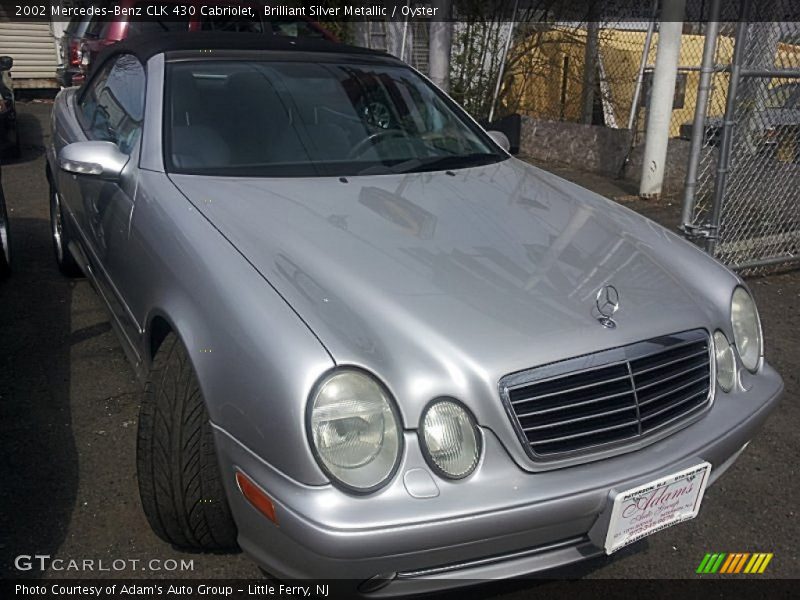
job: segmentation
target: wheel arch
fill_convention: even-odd
[[[146,358],[148,365],[152,363],[156,354],[166,338],[170,333],[174,333],[180,338],[180,336],[173,323],[167,316],[160,312],[153,313],[147,323],[145,340]]]
[[[197,333],[196,328],[192,326],[191,317],[178,320],[172,318],[169,311],[162,308],[152,308],[145,321],[144,332],[142,339],[140,368],[142,380],[146,380],[153,365],[156,355],[166,339],[171,333],[175,335],[186,350],[188,359],[197,378],[203,397],[207,399],[206,392],[207,382],[202,371],[197,363],[199,359],[195,351],[192,341]],[[181,308],[178,306],[173,308],[179,315]]]

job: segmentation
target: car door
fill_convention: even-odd
[[[124,54],[114,58],[112,63],[103,66],[103,71],[93,78],[85,92],[77,99],[76,111],[79,122],[87,139],[112,142],[130,158],[117,181],[109,181],[92,175],[80,175],[76,177],[78,201],[74,211],[93,277],[100,293],[134,351],[140,328],[124,299],[122,276],[130,257],[129,224],[131,220],[138,177],[139,147],[144,110],[145,74],[143,66],[134,55]]]
[[[87,141],[88,138],[79,118],[79,113],[85,103],[81,99],[89,96],[93,88],[100,86],[104,86],[113,63],[109,63],[102,68],[92,80],[85,91],[69,89],[62,92],[65,96],[65,103],[56,103],[52,123],[52,139],[54,155],[58,157],[63,149],[71,143]],[[73,237],[80,245],[82,250],[86,251],[81,236],[84,230],[85,218],[81,194],[81,188],[82,180],[74,174],[57,168],[53,174],[57,181],[57,186],[63,208],[68,216],[65,225],[70,229],[77,228],[77,233]]]

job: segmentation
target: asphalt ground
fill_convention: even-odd
[[[107,319],[103,306],[86,280],[68,281],[57,272],[50,239],[44,149],[49,140],[49,103],[33,102],[19,104],[23,158],[1,168],[10,216],[14,274],[0,285],[0,578],[230,578],[261,578],[264,574],[244,555],[187,554],[174,549],[151,533],[140,506],[136,482],[135,451],[139,386]],[[706,552],[773,552],[774,558],[761,578],[797,578],[800,574],[798,554],[798,480],[800,408],[800,272],[750,280],[764,323],[767,358],[783,376],[787,387],[783,402],[732,469],[706,493],[700,516],[693,521],[665,530],[609,558],[596,559],[555,575],[586,578],[697,578],[695,571]],[[17,556],[38,554],[66,560],[126,560],[125,569],[108,571],[39,569],[21,570],[14,565]],[[539,588],[534,582],[518,582],[511,586],[482,587],[471,595],[521,598],[533,596]],[[631,202],[632,207],[663,223],[674,224],[680,207],[669,200],[658,203]],[[616,183],[564,169],[560,173],[613,197],[627,194]],[[166,570],[167,559],[191,561],[192,569]]]

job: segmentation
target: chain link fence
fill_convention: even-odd
[[[450,93],[477,118],[487,118],[493,102],[498,116],[518,113],[542,119],[592,123],[617,128],[628,127],[645,45],[650,48],[651,65],[654,61],[657,44],[652,41],[651,24],[646,21],[619,20],[591,21],[563,21],[543,10],[518,10],[512,23],[501,9],[503,0],[488,0],[474,5],[454,22]],[[503,64],[503,46],[513,27],[513,41]],[[497,77],[502,70],[503,84],[495,101],[494,94]]]
[[[600,21],[567,22],[543,20],[541,13],[528,22],[522,13],[516,24],[514,39],[506,64],[504,82],[498,100],[499,115],[517,113],[544,120],[578,122],[620,129],[633,129],[637,143],[643,139],[655,61],[659,39],[658,25],[659,3],[653,1],[648,20],[634,19],[621,14],[618,19],[610,18]],[[684,25],[670,134],[673,138],[691,136],[691,123],[694,118],[708,12],[708,0],[687,0],[687,11],[695,20]],[[497,66],[489,59],[479,73],[467,72],[465,77],[454,76],[455,81],[463,80],[465,96],[477,89],[488,89],[489,74],[481,76]],[[476,32],[462,26],[464,40],[474,39],[482,33],[497,44],[499,28],[485,20],[480,23],[482,30]],[[733,51],[733,38],[729,35],[719,45],[720,60],[730,62]],[[726,85],[718,85],[713,102],[719,116],[724,113]],[[454,47],[456,62],[462,59],[469,63],[465,45]],[[486,101],[481,100],[485,112]]]
[[[517,112],[541,119],[586,123],[617,128],[627,128],[636,94],[637,84],[647,84],[646,74],[640,74],[643,53],[647,45],[654,60],[657,43],[657,34],[653,37],[649,23],[621,22],[597,22],[593,23],[537,23],[518,34],[518,40],[511,51],[506,69],[508,74],[499,102],[503,112]]]
[[[696,167],[696,180],[690,176],[685,197],[683,229],[687,236],[701,244],[718,259],[745,274],[761,274],[780,267],[795,265],[800,258],[800,23],[782,20],[781,16],[796,10],[792,0],[757,1],[745,0],[743,7],[745,19],[736,25],[733,38],[734,50],[731,56],[725,48],[730,38],[722,33],[717,36],[714,64],[706,65],[710,72],[709,88],[725,92],[712,95],[700,119],[701,129],[690,132],[696,147],[690,158]]]

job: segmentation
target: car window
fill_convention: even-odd
[[[76,36],[80,36],[84,34],[90,24],[90,20],[86,17],[73,17],[70,21],[65,29],[64,33],[68,35]]]
[[[451,169],[492,163],[506,158],[479,128],[469,121],[460,110],[412,70],[403,66],[329,62],[217,60],[200,62],[178,62],[168,64],[167,102],[169,121],[165,132],[166,160],[172,171],[262,176],[335,176]]]
[[[114,142],[123,153],[129,153],[135,145],[140,133],[144,107],[145,79],[144,68],[136,57],[127,54],[104,66],[90,84],[79,103],[79,113],[82,126],[90,139]]]
[[[64,30],[64,33],[71,34],[75,33],[79,25],[83,19],[83,17],[73,17],[69,22]]]
[[[105,26],[110,21],[106,18],[103,18],[103,11],[109,11],[111,0],[92,0],[91,5],[95,10],[94,16],[81,16],[73,18],[66,28],[65,33],[78,37],[88,36],[89,37],[97,37],[103,31]]]

